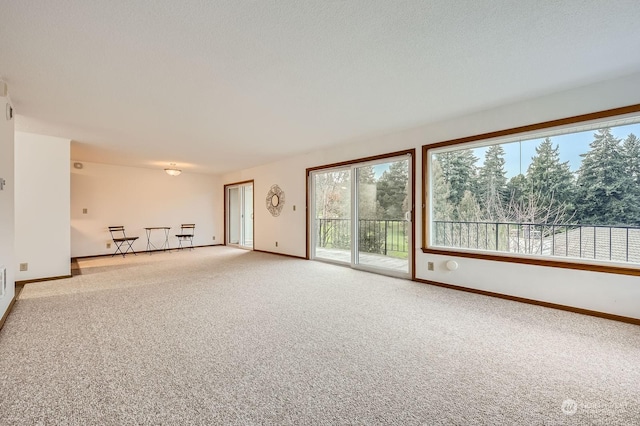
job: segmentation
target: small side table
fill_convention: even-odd
[[[145,229],[147,238],[147,251],[150,255],[152,251],[151,249],[160,250],[165,251],[170,250],[169,241],[169,235],[170,227],[147,227],[143,229]],[[163,244],[159,247],[155,246],[151,240],[151,234],[153,230],[164,230],[165,238]]]

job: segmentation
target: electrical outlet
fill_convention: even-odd
[[[278,247],[278,243],[276,240],[275,245],[277,247]]]
[[[83,208],[83,209],[82,213],[85,214],[89,213],[88,212],[88,209],[87,208]]]
[[[106,248],[109,249],[111,248],[111,243],[106,243]]]
[[[212,238],[215,242],[216,238],[214,235]]]
[[[428,262],[427,267],[428,265],[428,270],[430,271],[434,271],[434,262]]]
[[[28,263],[20,263],[19,268],[20,271],[28,271]]]

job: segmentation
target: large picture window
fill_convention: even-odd
[[[425,219],[424,251],[440,253],[455,251],[462,255],[534,263],[533,258],[553,266],[609,265],[612,272],[640,274],[640,106],[626,108],[498,132],[424,147],[425,171]]]

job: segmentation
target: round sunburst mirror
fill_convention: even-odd
[[[266,206],[269,212],[275,217],[279,216],[282,210],[284,205],[285,197],[284,193],[278,185],[274,183],[271,187],[266,197]]]

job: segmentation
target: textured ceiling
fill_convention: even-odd
[[[640,71],[640,0],[565,0],[494,0],[487,2],[472,0],[317,0],[186,0],[110,1],[60,0],[53,2],[29,0],[0,0],[0,75],[7,81],[18,116],[17,129],[73,139],[72,158],[79,160],[159,168],[173,161],[186,170],[208,173],[222,173],[329,146]]]

